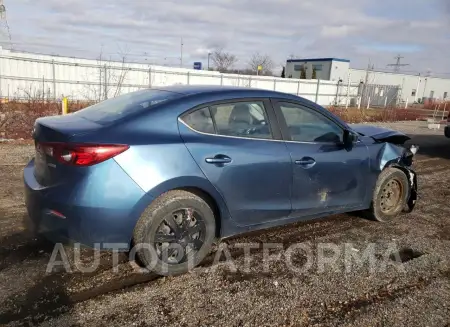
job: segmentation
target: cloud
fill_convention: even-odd
[[[393,51],[402,52],[411,69],[419,71],[431,67],[434,72],[450,72],[450,63],[445,54],[450,53],[449,32],[450,2],[446,0],[397,0],[394,5],[391,0],[301,0],[198,0],[184,1],[168,0],[134,1],[110,0],[106,2],[85,0],[42,0],[38,2],[29,0],[15,0],[7,4],[8,18],[13,40],[19,48],[35,51],[78,56],[96,57],[102,47],[104,52],[113,55],[121,48],[128,48],[130,58],[136,61],[151,58],[152,62],[163,63],[166,58],[179,58],[181,50],[180,42],[183,37],[183,62],[190,66],[193,61],[205,60],[208,51],[218,48],[223,48],[239,57],[239,65],[245,65],[254,52],[267,53],[276,63],[281,63],[292,54],[301,57],[341,57],[350,59],[352,67],[365,67],[370,57],[380,68],[393,61]]]
[[[321,36],[325,38],[340,38],[348,36],[353,32],[357,31],[357,28],[353,26],[346,25],[334,26],[327,26],[327,25],[322,27],[320,35]]]

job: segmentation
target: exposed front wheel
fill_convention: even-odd
[[[396,168],[387,168],[381,172],[377,181],[373,196],[371,208],[368,211],[371,218],[382,222],[387,221],[397,216],[402,212],[406,205],[410,191],[410,186],[407,177],[404,172]]]
[[[200,197],[187,191],[177,190],[165,193],[157,199],[144,211],[135,228],[133,240],[137,258],[144,266],[160,275],[177,275],[188,271],[200,263],[208,253],[215,237],[216,228],[214,214],[209,205]]]

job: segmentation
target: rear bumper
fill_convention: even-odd
[[[448,138],[450,138],[450,125],[447,125],[444,130],[444,135]]]
[[[49,187],[42,187],[36,180],[34,173],[34,162],[33,160],[24,168],[25,201],[28,213],[28,217],[24,223],[33,232],[44,236],[54,242],[71,243],[80,243],[85,246],[106,249],[117,248],[128,249],[131,240],[134,227],[141,213],[151,200],[125,173],[115,161],[110,160],[99,165],[94,174],[88,174],[85,180],[80,180],[75,183],[67,183]]]

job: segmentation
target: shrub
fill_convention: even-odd
[[[30,98],[26,100],[14,100],[7,102],[0,102],[0,138],[13,139],[21,139],[19,138],[30,139],[32,130],[35,121],[38,117],[57,115],[61,114],[61,103],[57,101],[48,101],[40,99]],[[74,112],[87,106],[91,103],[85,102],[69,102],[69,112]]]

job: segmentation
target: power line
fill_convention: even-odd
[[[394,72],[398,72],[400,71],[400,67],[409,66],[409,64],[401,64],[401,59],[403,59],[405,58],[400,55],[397,56],[393,58],[397,59],[395,64],[389,64],[386,66],[394,67]]]

